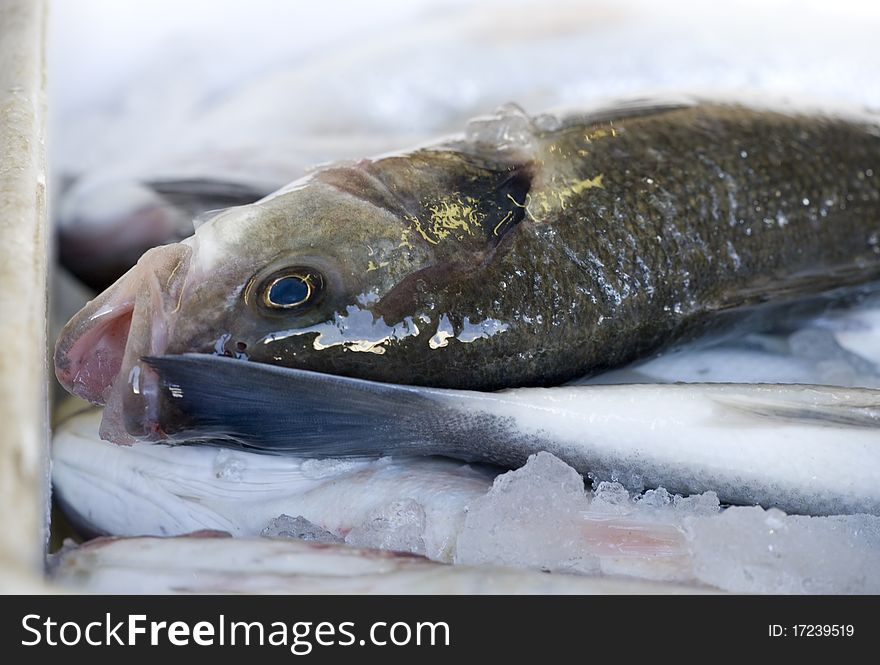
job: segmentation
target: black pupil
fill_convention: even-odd
[[[294,305],[302,302],[309,296],[309,286],[302,277],[296,276],[292,276],[283,278],[275,282],[271,287],[269,293],[269,301],[274,304],[282,306]]]

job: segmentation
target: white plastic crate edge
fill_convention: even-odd
[[[47,530],[48,421],[46,339],[48,239],[46,217],[46,155],[45,144],[46,90],[45,78],[46,0],[4,0],[0,5],[0,239],[0,433],[0,592],[49,591],[42,574]]]

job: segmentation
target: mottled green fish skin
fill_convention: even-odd
[[[602,114],[528,120],[511,111],[462,140],[316,173],[308,185],[260,204],[271,216],[299,197],[296,210],[317,210],[314,234],[321,234],[328,216],[349,229],[338,236],[349,243],[350,271],[376,295],[362,306],[397,331],[389,339],[366,350],[349,343],[320,348],[315,333],[272,336],[269,325],[235,311],[214,323],[212,341],[220,331],[246,343],[250,360],[390,382],[482,390],[559,384],[579,376],[620,365],[727,322],[744,312],[874,280],[880,275],[880,131],[869,121],[756,110],[734,105],[697,103]],[[328,293],[319,310],[298,323],[276,322],[275,330],[311,326],[352,304],[352,293]],[[189,335],[173,340],[167,352],[211,351],[211,342]],[[389,246],[389,237],[401,241],[382,255],[367,259],[365,247]],[[376,210],[350,223],[346,217],[354,199],[360,209]]]

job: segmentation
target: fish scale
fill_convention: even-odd
[[[566,313],[581,325],[561,330],[542,330],[540,343],[545,352],[554,346],[561,368],[542,367],[553,379],[615,365],[711,324],[710,319],[720,311],[800,298],[876,276],[877,256],[869,240],[878,223],[878,182],[875,168],[880,146],[873,128],[840,121],[752,111],[742,108],[698,105],[614,122],[615,135],[592,141],[590,152],[576,167],[575,176],[603,173],[603,187],[584,192],[565,210],[554,211],[532,224],[525,220],[516,230],[516,245],[506,256],[512,263],[528,255],[541,257],[533,263],[545,270],[523,276],[524,281],[556,282],[576,294],[576,304]],[[508,306],[514,312],[525,313],[541,304],[526,296]],[[635,280],[640,272],[658,284],[651,293]],[[708,211],[694,196],[705,192],[718,203]],[[776,224],[777,210],[784,211],[786,223]],[[825,274],[826,278],[803,281],[803,276]],[[540,233],[539,224],[554,228],[554,233]],[[513,333],[497,343],[512,344]],[[571,131],[566,141],[577,141],[578,134]],[[577,289],[574,280],[586,281],[585,288]],[[508,272],[512,266],[502,264],[498,272]],[[640,271],[636,258],[648,267]],[[823,202],[838,201],[832,208]]]

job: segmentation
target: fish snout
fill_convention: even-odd
[[[188,245],[173,244],[154,248],[145,253],[134,267],[104,292],[88,304],[66,324],[56,344],[54,359],[57,380],[70,392],[94,404],[110,406],[121,403],[121,391],[129,381],[129,375],[141,356],[163,353],[167,345],[174,312],[178,309],[192,252]]]

